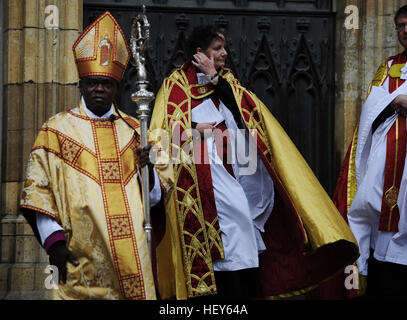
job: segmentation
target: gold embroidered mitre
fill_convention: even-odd
[[[120,82],[122,78],[128,62],[130,58],[130,51],[124,34],[118,23],[109,11],[107,11],[86,28],[73,45],[73,51],[75,60],[80,78],[90,76],[105,76],[113,78]]]

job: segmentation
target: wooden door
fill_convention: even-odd
[[[334,147],[334,40],[335,18],[331,0],[274,0],[269,1],[227,0],[152,0],[148,1],[120,0],[112,1],[84,0],[84,28],[88,25],[107,9],[118,20],[129,40],[132,20],[141,10],[141,3],[147,6],[147,15],[151,25],[151,36],[148,48],[147,64],[151,86],[150,90],[156,93],[164,77],[185,61],[186,42],[189,34],[194,27],[200,24],[214,23],[225,30],[228,46],[228,65],[235,73],[243,85],[251,89],[266,104],[294,142],[326,190],[331,194],[336,182],[336,175]],[[134,84],[136,74],[134,65],[131,61],[121,84],[118,96],[119,104],[122,110],[131,115],[135,115],[136,106],[130,101],[130,95],[136,91]]]

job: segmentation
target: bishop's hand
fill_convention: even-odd
[[[136,149],[136,154],[139,166],[142,168],[148,165],[149,172],[149,176],[150,192],[154,186],[154,184],[155,178],[154,180],[153,164],[150,159],[150,151],[152,147],[149,143],[148,145],[142,148],[140,147]]]
[[[73,255],[71,251],[66,247],[65,241],[58,241],[49,248],[48,253],[49,257],[49,261],[51,265],[55,265],[58,269],[59,276],[59,280],[66,284],[67,274],[67,262],[71,263],[75,266],[79,266],[79,263]]]

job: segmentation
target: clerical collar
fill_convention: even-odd
[[[114,112],[114,109],[112,104],[111,107],[108,112],[107,111],[104,115],[100,116],[95,115],[91,110],[87,108],[86,103],[83,97],[83,95],[81,98],[83,107],[86,114],[89,118],[96,119],[105,119],[110,117]]]

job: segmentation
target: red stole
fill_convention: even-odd
[[[193,149],[194,163],[190,165],[186,163],[174,164],[174,170],[177,174],[176,179],[176,197],[180,237],[184,262],[185,280],[189,297],[216,292],[215,278],[213,272],[212,261],[224,258],[223,247],[220,236],[220,230],[211,176],[211,171],[208,157],[206,144],[193,142],[192,145]],[[212,84],[202,85],[197,85],[197,77],[193,64],[188,64],[183,70],[190,86],[188,93],[178,84],[173,87],[168,98],[167,113],[168,126],[171,130],[172,156],[176,157],[177,150],[187,148],[186,142],[188,138],[186,131],[191,128],[191,122],[189,110],[200,104],[205,96],[214,90]],[[194,205],[183,205],[187,201]],[[179,118],[175,118],[178,113],[183,115]]]
[[[387,135],[386,161],[385,166],[384,181],[381,212],[380,216],[379,231],[398,232],[398,225],[400,217],[399,209],[397,203],[398,196],[406,157],[406,144],[407,140],[406,123],[406,118],[399,115]],[[392,93],[401,85],[406,81],[398,78],[389,77],[389,92]],[[393,58],[392,66],[396,64],[405,64],[407,60],[404,52]]]
[[[207,145],[204,139],[200,139],[200,143],[194,143],[194,157],[199,190],[204,220],[213,224],[216,230],[220,230],[219,224],[217,220],[217,213],[213,188],[211,174],[210,164],[209,162]],[[223,259],[222,255],[215,244],[210,249],[212,260]],[[187,72],[187,76],[191,83],[197,83],[196,73],[191,72]],[[195,99],[191,99],[191,109],[199,105],[204,100]],[[203,274],[203,265],[200,265],[196,270],[197,274]],[[209,90],[213,90],[212,84],[207,84],[206,89]],[[186,221],[185,228],[188,226],[188,221]]]

